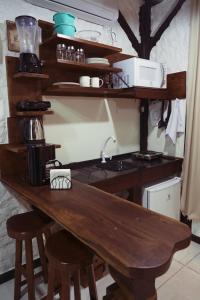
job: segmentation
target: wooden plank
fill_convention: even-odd
[[[175,98],[185,99],[186,97],[186,72],[184,71],[182,72],[175,73],[171,74],[168,74],[167,79],[167,86],[169,95],[169,99],[177,99]]]
[[[29,204],[34,205],[48,215],[95,251],[101,257],[114,268],[128,278],[133,278],[142,274],[143,278],[151,276],[155,277],[160,275],[168,269],[173,253],[178,250],[187,247],[190,241],[191,234],[188,227],[176,221],[153,212],[117,197],[101,191],[93,187],[77,182],[73,180],[71,190],[50,191],[49,186],[33,187],[15,178],[7,178],[3,177],[2,181],[25,198]]]
[[[135,57],[135,56],[127,54],[121,53],[116,53],[112,54],[105,57],[109,60],[109,62],[113,64],[114,63],[116,62],[125,60],[131,58]]]
[[[32,73],[24,72],[17,72],[19,73],[15,73],[13,77],[16,78],[28,78],[35,79],[33,78],[40,79],[49,79],[49,75],[47,74]]]
[[[19,47],[19,42],[17,30],[15,22],[7,20],[6,21],[7,33],[8,49],[10,51],[15,52],[19,52],[20,46]]]
[[[60,88],[55,86],[51,86],[46,90],[43,91],[43,95],[48,95],[67,96],[73,96],[92,97],[102,97],[109,96],[114,97],[118,90],[102,88],[98,88],[82,87],[66,87]]]
[[[76,70],[83,71],[94,71],[104,73],[110,73],[108,72],[115,73],[122,72],[122,69],[120,68],[115,68],[108,65],[98,64],[89,64],[81,63],[70,61],[58,59],[57,61],[48,61],[48,64],[54,64],[55,67],[59,67],[63,65],[63,67],[66,67],[66,69]]]
[[[98,57],[96,56],[104,57],[107,55],[119,52],[123,51],[122,50],[121,48],[114,47],[104,44],[90,41],[81,39],[74,37],[68,36],[61,34],[56,34],[42,43],[40,46],[41,54],[44,48],[47,48],[56,51],[56,45],[60,43],[64,43],[71,46],[72,45],[76,48],[83,48],[87,56],[91,56]],[[42,56],[43,60],[44,59],[46,58]]]
[[[20,154],[18,153],[25,153],[27,150],[27,145],[23,144],[9,144],[5,146],[5,149],[10,152],[16,153]],[[55,144],[55,148],[61,148],[61,145]],[[48,145],[47,143],[46,145]]]

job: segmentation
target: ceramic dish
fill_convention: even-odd
[[[80,86],[80,84],[75,82],[58,82],[51,84],[54,86],[59,86],[57,87],[62,88],[71,87]]]
[[[79,31],[76,35],[76,37],[80,38],[81,39],[92,40],[90,41],[98,42],[101,35],[101,32],[93,30],[81,30],[83,31]]]

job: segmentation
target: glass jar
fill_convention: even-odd
[[[83,49],[81,47],[79,50],[78,48],[75,54],[75,58],[76,62],[83,63],[85,63],[85,54]]]
[[[56,58],[59,59],[64,60],[66,55],[66,48],[65,44],[57,44],[56,53]]]
[[[66,60],[73,61],[75,61],[76,60],[75,55],[75,51],[76,53],[74,46],[68,46],[66,52]]]

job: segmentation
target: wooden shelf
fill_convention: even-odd
[[[77,87],[71,87],[61,88],[53,86],[49,88],[45,91],[43,91],[43,95],[60,96],[72,96],[93,97],[100,97],[123,98],[133,98],[144,99],[148,98],[153,100],[154,99],[169,100],[168,90],[166,89],[147,88],[135,87],[124,89],[117,89],[99,88]]]
[[[6,150],[14,153],[25,153],[27,150],[27,146],[24,144],[10,144],[6,145]],[[55,144],[55,148],[58,149],[56,148],[61,148],[61,145],[59,145]]]
[[[110,73],[110,72],[114,73],[118,73],[122,71],[122,69],[120,68],[114,68],[106,65],[98,64],[90,64],[80,63],[58,59],[57,61],[49,61],[47,64],[53,65],[54,63],[55,67],[61,66],[65,67],[69,70],[80,71],[86,71],[88,72],[93,71],[103,73]]]
[[[116,53],[120,52],[123,50],[121,48],[113,47],[108,45],[90,41],[81,39],[74,37],[68,36],[61,34],[56,34],[49,38],[40,45],[40,49],[47,48],[54,50],[56,50],[56,45],[60,43],[64,43],[71,46],[72,45],[76,48],[83,48],[87,56],[93,56],[97,57],[98,56],[103,57]]]
[[[121,53],[116,53],[112,54],[105,57],[110,61],[108,62],[113,63],[121,61],[135,57],[135,56],[127,54]]]
[[[68,87],[60,88],[55,86],[51,86],[46,90],[42,92],[43,95],[60,96],[70,96],[93,97],[100,97],[123,98],[143,99],[154,100],[173,100],[177,98],[182,99],[186,98],[186,72],[178,72],[180,73],[170,74],[167,77],[167,84],[168,88],[156,88],[138,87],[134,87],[119,89],[98,88],[80,87]]]
[[[116,94],[120,90],[116,89],[99,88],[81,87],[71,87],[61,88],[54,86],[52,86],[47,89],[48,90],[43,91],[43,95],[60,96],[75,96],[90,97],[94,97],[111,96],[111,97]]]
[[[16,78],[29,78],[34,79],[32,78],[41,79],[49,79],[49,75],[47,74],[32,73],[26,72],[17,72],[19,73],[15,73],[13,77]]]
[[[156,88],[138,87],[133,87],[129,88],[120,89],[117,96],[120,98],[131,98],[140,99],[144,99],[157,100],[155,99],[164,100],[169,100],[169,93],[168,89],[162,88]]]
[[[20,111],[16,112],[16,116],[22,117],[26,117],[37,116],[50,115],[54,113],[52,110],[48,110],[44,111]]]

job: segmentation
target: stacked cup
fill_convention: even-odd
[[[70,36],[74,36],[76,31],[76,27],[74,25],[75,20],[75,16],[69,13],[63,12],[59,12],[55,14],[54,13],[53,19],[55,23],[54,28],[54,32],[61,34],[67,35]]]

